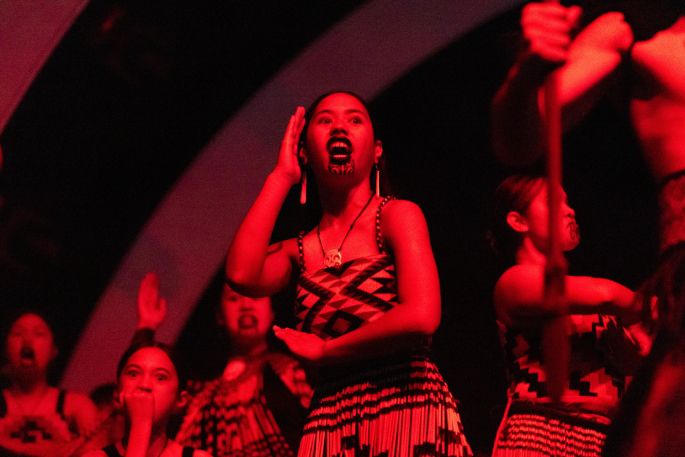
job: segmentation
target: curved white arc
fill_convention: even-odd
[[[135,299],[139,281],[147,270],[159,272],[163,295],[170,301],[170,316],[158,337],[167,341],[175,340],[192,309],[221,263],[233,233],[260,189],[265,177],[274,164],[283,129],[289,115],[297,104],[307,103],[324,91],[340,88],[352,90],[370,99],[412,68],[482,22],[519,2],[514,0],[443,0],[421,1],[376,0],[359,8],[324,34],[266,84],[216,135],[176,184],[149,220],[101,298],[73,354],[63,379],[65,387],[88,387],[112,379],[115,362],[130,340],[135,322]]]
[[[11,116],[41,68],[68,29],[87,4],[88,0],[32,0],[30,1],[8,1],[0,2],[0,55],[3,61],[0,70],[0,133],[4,129]]]

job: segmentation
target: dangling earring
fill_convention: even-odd
[[[375,175],[375,195],[376,197],[380,197],[380,168],[378,163],[374,163]]]
[[[305,205],[307,201],[307,173],[306,168],[303,167],[302,170],[301,184],[300,195],[300,203],[301,205]]]

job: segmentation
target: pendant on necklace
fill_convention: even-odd
[[[342,262],[342,255],[340,249],[332,249],[327,251],[324,259],[324,264],[326,268],[334,267],[336,268],[341,266]]]

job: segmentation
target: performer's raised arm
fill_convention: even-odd
[[[523,8],[521,20],[524,48],[493,100],[492,115],[493,147],[496,155],[503,163],[514,166],[526,166],[538,159],[545,150],[541,109],[544,105],[542,88],[548,75],[555,70],[559,71],[559,97],[562,109],[562,120],[565,128],[571,127],[581,119],[603,93],[633,40],[632,31],[619,12],[604,13],[575,35],[582,11],[577,7],[567,7],[554,3],[530,3]]]

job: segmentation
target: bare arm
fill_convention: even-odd
[[[541,266],[518,265],[509,269],[500,277],[495,288],[494,299],[498,317],[506,322],[534,318],[545,318],[569,314],[594,314],[599,313],[620,316],[626,323],[639,321],[641,309],[635,298],[634,292],[618,283],[607,279],[590,277],[574,276],[566,276],[566,308],[546,308],[543,298],[544,292],[544,270]]]
[[[564,127],[568,128],[576,124],[589,110],[600,97],[609,78],[619,66],[623,54],[629,47],[633,39],[632,32],[620,13],[613,12],[602,15],[585,28],[572,40],[572,33],[577,24],[580,13],[579,7],[567,8],[554,3],[530,3],[524,7],[521,22],[526,48],[510,71],[506,80],[496,93],[492,107],[493,147],[497,158],[506,164],[524,166],[538,159],[544,153],[543,121],[540,109],[544,104],[542,89],[547,76],[557,67],[560,75],[559,91]]]
[[[276,335],[285,341],[296,355],[318,363],[326,363],[366,358],[391,353],[400,349],[414,347],[427,336],[432,335],[439,325],[441,308],[439,279],[431,247],[425,219],[419,207],[412,203],[404,201],[396,201],[387,205],[382,218],[382,230],[387,244],[394,254],[396,263],[399,304],[376,320],[368,323],[357,329],[339,337],[323,342],[317,336],[288,329],[276,328]]]
[[[298,139],[304,123],[304,109],[300,106],[290,119],[282,143],[277,165],[268,177],[261,191],[240,226],[229,249],[226,264],[226,277],[233,288],[240,293],[250,296],[268,296],[282,289],[288,282],[292,268],[290,251],[287,244],[279,243],[269,247],[270,238],[279,213],[290,188],[299,181],[301,173],[298,161]]]
[[[97,412],[94,404],[90,398],[82,394],[74,392],[69,392],[65,406],[65,411],[66,415],[72,418],[77,427],[79,436],[87,436],[94,430],[96,423]]]

